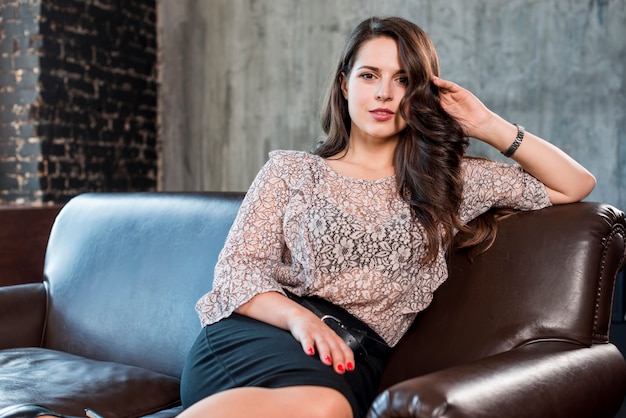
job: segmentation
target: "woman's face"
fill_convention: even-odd
[[[348,103],[348,108],[351,120],[350,140],[381,141],[397,140],[400,132],[406,127],[406,123],[399,113],[399,105],[405,93],[408,80],[406,72],[401,68],[396,40],[387,37],[378,37],[363,43],[358,51],[354,65],[349,74],[342,79],[342,92]]]

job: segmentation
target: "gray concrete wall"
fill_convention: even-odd
[[[496,112],[553,142],[589,168],[598,178],[598,186],[588,200],[604,201],[626,209],[626,0],[388,0],[384,2],[368,0],[159,0],[161,52],[160,134],[163,142],[162,190],[245,190],[272,149],[310,149],[321,135],[318,120],[320,102],[328,76],[347,32],[359,21],[371,15],[398,15],[416,22],[430,34],[438,50],[444,76],[470,89]],[[473,143],[471,153],[501,159],[498,152]]]

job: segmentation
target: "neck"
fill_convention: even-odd
[[[360,142],[358,143],[351,143],[348,149],[328,159],[329,165],[339,173],[347,176],[370,180],[389,177],[395,174],[393,163],[395,144],[365,144]]]
[[[374,169],[392,169],[396,143],[385,142],[383,143],[367,143],[351,141],[346,152],[343,155],[341,159],[347,162],[360,165]]]

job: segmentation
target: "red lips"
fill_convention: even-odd
[[[389,109],[385,108],[375,108],[377,109],[370,110],[370,113],[375,120],[380,121],[387,121],[394,118],[395,114],[394,112]]]

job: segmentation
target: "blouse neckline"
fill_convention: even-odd
[[[364,184],[369,184],[373,185],[390,182],[395,180],[395,175],[393,175],[372,180],[368,180],[360,178],[348,176],[341,174],[336,171],[328,164],[327,160],[316,154],[312,154],[320,163],[324,170],[334,177],[347,181]]]

